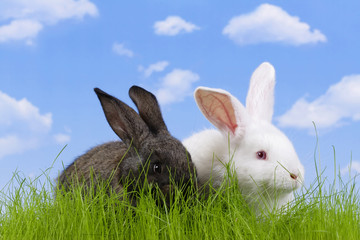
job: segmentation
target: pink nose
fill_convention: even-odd
[[[290,173],[290,177],[295,180],[296,180],[298,176],[292,173]]]

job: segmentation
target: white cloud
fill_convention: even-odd
[[[157,98],[160,104],[168,104],[181,101],[187,96],[192,96],[192,84],[199,80],[199,75],[188,70],[176,69],[166,75],[162,80],[160,89],[156,93]]]
[[[17,124],[17,123],[22,122],[21,126],[27,128],[32,131],[46,131],[50,130],[52,123],[52,117],[51,113],[49,113],[42,115],[39,113],[39,109],[31,103],[25,98],[18,101],[15,99],[0,91],[0,126],[5,126],[9,127],[9,126]]]
[[[153,25],[156,34],[158,35],[162,35],[173,36],[177,35],[180,33],[190,33],[201,28],[192,23],[186,21],[180,17],[178,16],[169,16],[164,20],[155,22],[154,27]]]
[[[360,174],[360,162],[358,161],[352,161],[351,164],[349,164],[345,167],[341,169],[341,174],[344,175],[350,173],[351,171],[355,171],[358,174]]]
[[[130,58],[134,56],[134,53],[130,50],[126,48],[125,48],[124,44],[114,43],[112,48],[113,52],[114,52],[119,55],[121,56],[125,56],[130,57]]]
[[[0,43],[2,42],[6,42],[14,40],[31,39],[35,38],[37,35],[43,28],[42,24],[36,21],[30,20],[15,20],[10,23],[11,24],[0,26]]]
[[[94,17],[98,15],[98,10],[94,4],[87,0],[35,0],[31,1],[17,0],[2,0],[0,3],[0,20],[7,23],[0,25],[0,43],[18,40],[24,40],[26,44],[31,44],[33,40],[44,27],[46,25],[51,25],[63,20],[75,18],[80,19],[87,15]]]
[[[340,126],[349,120],[356,121],[360,121],[360,75],[352,75],[350,76],[346,76],[339,82],[329,87],[326,93],[311,102],[308,101],[304,98],[299,99],[286,113],[278,118],[279,125],[285,127],[307,128],[311,129],[313,126],[312,122],[313,120],[318,128],[328,128]]]
[[[254,44],[266,42],[279,42],[294,45],[298,45],[321,42],[326,42],[326,36],[322,34],[319,30],[315,29],[311,32],[309,24],[300,21],[298,17],[290,15],[280,7],[269,4],[262,4],[254,11],[248,14],[237,16],[231,19],[227,26],[223,30],[223,34],[227,36],[239,45]]]
[[[71,138],[71,136],[67,134],[60,133],[55,135],[54,136],[55,141],[59,144],[66,144],[66,143],[70,142]]]
[[[37,139],[35,138],[21,138],[20,136],[14,135],[7,135],[5,136],[0,136],[0,159],[5,156],[10,155],[21,153],[27,150],[29,150],[35,148],[38,144]]]
[[[145,69],[141,66],[139,66],[139,71],[144,72],[144,75],[146,78],[151,76],[154,72],[160,72],[164,71],[167,66],[169,65],[169,62],[165,61],[160,61],[153,64],[149,65],[149,67]]]
[[[17,100],[0,91],[0,158],[5,156],[23,152],[38,147],[42,139],[48,134],[51,129],[52,123],[52,113],[40,114],[39,109],[26,99]]]

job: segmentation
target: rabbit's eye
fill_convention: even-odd
[[[266,160],[267,159],[267,155],[265,151],[259,151],[256,153],[257,159],[262,160]]]
[[[153,168],[154,173],[159,173],[160,175],[161,171],[161,165],[159,164],[155,164],[154,163]]]

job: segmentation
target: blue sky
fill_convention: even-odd
[[[55,164],[50,176],[54,179],[60,170],[91,147],[117,138],[108,125],[92,88],[98,87],[133,106],[127,93],[130,86],[139,85],[153,92],[158,96],[166,123],[174,136],[183,139],[211,125],[199,111],[192,96],[193,91],[198,85],[226,89],[244,103],[246,97],[250,76],[257,66],[266,60],[275,66],[276,76],[274,124],[286,133],[293,143],[306,170],[306,183],[311,183],[315,176],[314,160],[313,156],[316,140],[312,122],[316,122],[318,128],[322,166],[327,166],[327,174],[332,176],[334,155],[332,145],[336,150],[337,164],[344,174],[352,156],[354,173],[360,173],[360,28],[359,1],[221,1],[185,0],[167,1],[163,0],[145,1],[39,0],[34,1],[2,0],[0,7],[0,186],[4,186],[17,168],[27,177],[33,178],[49,167],[64,145],[69,144]]]

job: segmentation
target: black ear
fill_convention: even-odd
[[[94,89],[100,101],[107,120],[109,124],[115,133],[128,145],[129,145],[132,140],[135,147],[139,147],[141,143],[141,140],[147,138],[145,136],[149,134],[149,130],[145,123],[135,111],[129,106],[118,99],[108,94],[97,88]]]
[[[135,104],[138,109],[139,113],[141,117],[145,122],[149,128],[152,133],[157,134],[160,132],[168,132],[167,128],[163,119],[161,112],[160,107],[155,96],[151,93],[140,87],[136,86],[132,86],[129,90],[129,95]]]

